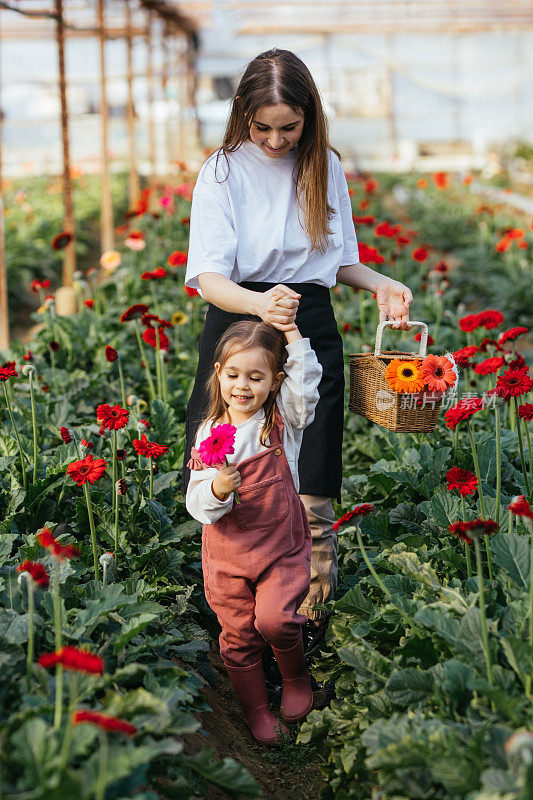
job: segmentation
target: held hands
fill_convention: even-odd
[[[410,330],[411,326],[408,324],[409,318],[409,308],[413,301],[413,296],[410,289],[400,282],[390,278],[387,278],[378,284],[376,291],[376,300],[380,314],[380,322],[387,320],[394,320],[395,324],[391,326],[394,329]]]
[[[271,323],[275,327],[284,332],[297,330],[295,320],[301,294],[295,292],[288,287],[282,284],[278,284],[262,294],[262,307],[259,315],[263,321]]]
[[[213,493],[217,499],[224,501],[228,499],[231,493],[237,489],[241,483],[241,477],[239,472],[233,464],[229,464],[229,465],[218,471],[216,476],[212,482],[212,489]]]

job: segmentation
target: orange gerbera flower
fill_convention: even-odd
[[[386,368],[386,378],[390,388],[398,392],[413,393],[421,391],[424,386],[424,378],[420,371],[420,364],[418,359],[402,361],[398,359],[393,359]]]
[[[422,362],[421,369],[422,375],[430,391],[446,391],[448,387],[453,386],[455,382],[456,378],[451,361],[445,356],[438,356],[431,354],[426,356]]]

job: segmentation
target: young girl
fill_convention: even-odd
[[[260,743],[271,744],[279,741],[278,721],[269,709],[262,660],[266,642],[270,644],[283,678],[282,713],[285,722],[293,723],[302,720],[312,707],[313,696],[304,655],[302,627],[307,618],[296,612],[310,589],[311,532],[304,507],[299,497],[298,458],[304,429],[312,422],[319,397],[318,386],[323,372],[308,338],[303,338],[295,324],[284,333],[269,323],[245,320],[232,324],[218,340],[214,357],[214,369],[207,383],[208,407],[207,417],[200,425],[188,465],[191,472],[186,494],[186,506],[190,514],[202,523],[202,561],[206,599],[218,618],[222,629],[219,639],[222,658],[252,734]],[[229,466],[210,467],[202,461],[199,448],[214,426],[222,424],[235,425],[234,453],[228,458]]]

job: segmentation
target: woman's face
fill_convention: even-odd
[[[254,116],[250,128],[250,139],[270,157],[275,159],[284,156],[299,140],[303,132],[304,120],[304,115],[293,111],[290,107],[284,104],[273,105],[261,107]]]

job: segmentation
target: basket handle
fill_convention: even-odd
[[[427,341],[428,335],[428,328],[425,322],[417,321],[413,321],[409,320],[408,324],[411,326],[421,326],[422,330],[418,356],[424,358],[426,354]],[[394,320],[386,320],[379,323],[377,327],[375,347],[374,352],[374,356],[379,356],[381,353],[381,347],[383,331],[385,326],[396,324]]]

